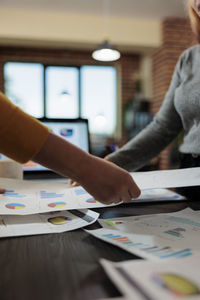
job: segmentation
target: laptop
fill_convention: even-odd
[[[87,152],[90,152],[90,145],[88,125],[88,119],[51,119],[43,118],[38,120],[45,125],[55,134],[59,136],[78,147]],[[41,165],[32,161],[28,161],[27,163],[23,165],[24,175],[24,179],[32,179],[51,178],[62,177],[57,174]],[[6,159],[6,157],[1,154],[1,159]]]

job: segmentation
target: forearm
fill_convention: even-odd
[[[0,93],[0,152],[8,157],[21,163],[24,163],[33,158],[37,152],[40,150],[46,139],[49,133],[49,129],[41,124],[41,123],[24,112],[19,108],[10,102],[6,97],[6,96]]]
[[[142,167],[161,152],[168,144],[170,144],[180,131],[182,127],[178,126],[172,130],[168,129],[167,127],[161,126],[154,121],[146,128],[134,138],[131,140],[120,149],[112,154],[108,156],[109,160],[115,163],[119,166],[129,171],[134,171]]]
[[[32,159],[35,161],[49,168],[62,175],[70,178],[78,182],[97,200],[104,203],[109,203],[122,201],[127,202],[133,197],[138,197],[141,192],[133,180],[129,173],[113,164],[102,159],[96,157],[85,152],[50,132],[49,136],[38,154]]]
[[[81,176],[82,177],[86,167],[90,162],[91,158],[89,154],[83,151],[77,147],[56,135],[50,132],[49,135],[45,143],[38,154],[33,158],[34,161],[41,164],[46,167],[50,168],[59,174],[73,179],[79,181]]]

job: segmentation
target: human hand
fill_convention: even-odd
[[[6,189],[0,188],[0,194],[4,194],[6,191]]]
[[[76,181],[72,180],[74,179],[69,179],[69,184],[74,187],[81,185]]]
[[[82,171],[79,182],[96,200],[105,204],[117,203],[122,202],[130,202],[132,198],[137,198],[140,194],[140,190],[129,173],[123,169],[112,163],[104,159],[99,158],[94,156],[90,156],[90,160],[85,166],[81,166],[83,170],[83,174]]]
[[[107,161],[107,160],[98,158],[81,150],[81,149],[75,146],[67,141],[52,133],[49,133],[48,137],[41,150],[37,153],[33,159],[34,161],[43,165],[66,177],[70,178],[74,181],[78,182],[89,193],[98,201],[107,204],[123,202],[130,202],[132,198],[136,198],[140,195],[140,191],[130,174],[113,163]],[[57,150],[55,154],[55,149]]]

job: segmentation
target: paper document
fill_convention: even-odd
[[[0,187],[6,188],[6,192],[4,194],[0,194],[0,215],[23,215],[47,212],[77,209],[94,208],[112,206],[103,204],[97,201],[86,191],[81,187],[73,187],[69,188],[65,183],[48,182],[38,181],[37,182],[31,181],[16,180],[12,179],[0,178]]]
[[[105,228],[94,230],[89,230],[88,232],[98,238],[115,245],[133,254],[146,258],[156,260],[160,259],[183,258],[194,255],[194,253],[200,252],[200,212],[189,209],[187,209],[174,213],[164,214],[128,217],[123,218],[101,219],[98,222]]]
[[[196,257],[189,257],[183,261],[181,260],[173,260],[165,262],[161,261],[157,262],[153,262],[142,260],[130,260],[125,262],[113,263],[106,260],[101,260],[101,263],[109,277],[125,297],[125,299],[144,300],[175,300],[179,299],[192,300],[200,300],[200,278],[199,274],[200,266],[200,256]]]
[[[102,298],[98,300],[132,300],[127,298],[121,297],[116,297],[114,298]]]
[[[174,201],[185,200],[187,199],[183,196],[173,191],[166,189],[162,188],[155,189],[155,188],[153,189],[146,189],[142,190],[140,196],[136,199],[132,199],[132,201],[130,202],[137,203],[151,202],[164,201]]]
[[[65,183],[47,182],[37,181],[39,182],[9,179],[5,178],[0,178],[0,186],[6,189],[6,193],[0,195],[0,210],[1,214],[22,215],[53,211],[77,209],[92,208],[105,207],[110,206],[98,202],[86,191],[81,187],[73,187],[69,188]],[[200,168],[191,168],[193,169],[188,169],[164,171],[142,172],[131,173],[131,174],[138,185],[141,189],[153,189],[171,187],[200,185]]]
[[[93,223],[97,220],[99,214],[90,210],[84,209],[86,210],[74,210],[68,211],[39,214],[24,216],[0,216],[0,238],[4,237],[17,236],[33,235],[53,233],[59,233],[74,230],[79,228],[84,227]]]
[[[138,186],[139,186],[140,189],[163,188],[183,187],[186,186],[196,186],[200,185],[200,167],[195,168],[180,169],[170,170],[153,171],[141,172],[134,172],[130,173]]]

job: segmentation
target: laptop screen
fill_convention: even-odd
[[[48,119],[44,118],[38,120],[43,123],[45,125],[55,134],[59,136],[87,152],[89,152],[90,148],[88,126],[88,120],[86,119]],[[27,163],[23,165],[23,169],[25,174],[32,173],[37,173],[37,171],[44,172],[50,170],[32,161],[28,161]],[[2,160],[8,158],[2,155],[1,155]]]
[[[40,119],[41,122],[50,129],[50,131],[59,136],[78,147],[87,152],[89,152],[89,141],[88,124],[88,120],[86,119]],[[48,170],[48,169],[34,162],[30,161],[23,165],[24,172],[25,171],[43,171]]]

